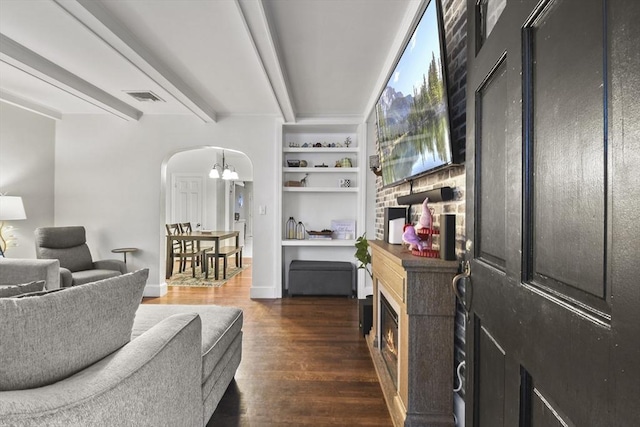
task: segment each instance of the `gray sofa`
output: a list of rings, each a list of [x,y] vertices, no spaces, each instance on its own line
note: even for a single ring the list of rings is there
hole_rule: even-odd
[[[148,270],[139,271],[83,285],[0,299],[0,310],[3,314],[3,324],[0,330],[0,426],[202,426],[206,424],[233,378],[241,360],[242,328],[243,317],[240,309],[231,307],[140,304]],[[22,266],[18,263],[11,267],[14,274]]]
[[[44,259],[40,260],[28,259],[14,259],[0,258],[0,287],[4,287],[34,281],[45,281],[46,289],[51,290],[56,289],[60,287],[60,265],[58,259]]]

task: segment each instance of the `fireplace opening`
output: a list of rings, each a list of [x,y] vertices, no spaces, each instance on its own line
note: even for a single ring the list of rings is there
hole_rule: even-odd
[[[398,330],[398,315],[383,295],[380,295],[380,312],[380,329],[381,333],[380,340],[380,349],[382,357],[392,379],[397,391],[398,375],[398,345],[399,341]]]

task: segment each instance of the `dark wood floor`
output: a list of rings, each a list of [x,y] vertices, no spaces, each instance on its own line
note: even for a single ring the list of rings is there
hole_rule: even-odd
[[[242,308],[244,312],[243,358],[235,378],[209,422],[207,427],[246,426],[391,426],[392,424],[365,341],[359,332],[357,300],[343,297],[300,297],[271,300],[250,300],[249,293],[251,282],[250,259],[244,259],[244,264],[249,267],[219,288],[199,288],[169,287],[168,294],[160,298],[145,298],[144,303],[157,304],[208,304],[231,305]]]

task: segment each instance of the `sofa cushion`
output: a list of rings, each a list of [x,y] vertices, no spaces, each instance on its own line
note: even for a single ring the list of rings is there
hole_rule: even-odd
[[[0,298],[12,297],[23,294],[42,291],[45,285],[45,281],[33,281],[29,283],[22,284],[9,286],[4,286],[0,285]]]
[[[132,339],[136,338],[161,320],[175,314],[192,312],[199,314],[202,324],[203,383],[204,383],[238,334],[242,332],[243,314],[241,309],[234,307],[207,305],[167,305],[141,304],[137,311],[132,330]]]
[[[0,330],[0,341],[2,348],[0,355],[0,391],[28,389],[52,384],[84,369],[118,349],[130,341],[132,324],[141,299],[148,275],[148,269],[96,282],[32,296],[0,299],[0,310],[3,324]]]

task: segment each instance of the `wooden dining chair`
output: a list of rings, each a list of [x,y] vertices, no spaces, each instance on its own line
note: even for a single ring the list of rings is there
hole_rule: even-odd
[[[197,264],[198,266],[203,252],[198,249],[192,240],[173,240],[171,248],[171,254],[170,254],[172,265],[171,271],[173,271],[173,265],[177,259],[180,261],[179,268],[179,272],[183,272],[186,271],[186,264],[188,260],[191,264],[192,272],[192,277],[195,277],[195,269]],[[183,230],[180,224],[176,223],[177,224],[165,224],[168,235],[178,235],[183,233]]]
[[[200,249],[202,253],[202,263],[206,262],[206,254],[215,250],[214,244],[210,242],[204,241],[200,241],[197,245]],[[190,222],[187,222],[179,224],[183,232],[192,232],[192,226]],[[204,271],[204,265],[202,265],[202,271]],[[213,268],[213,263],[211,265]]]

